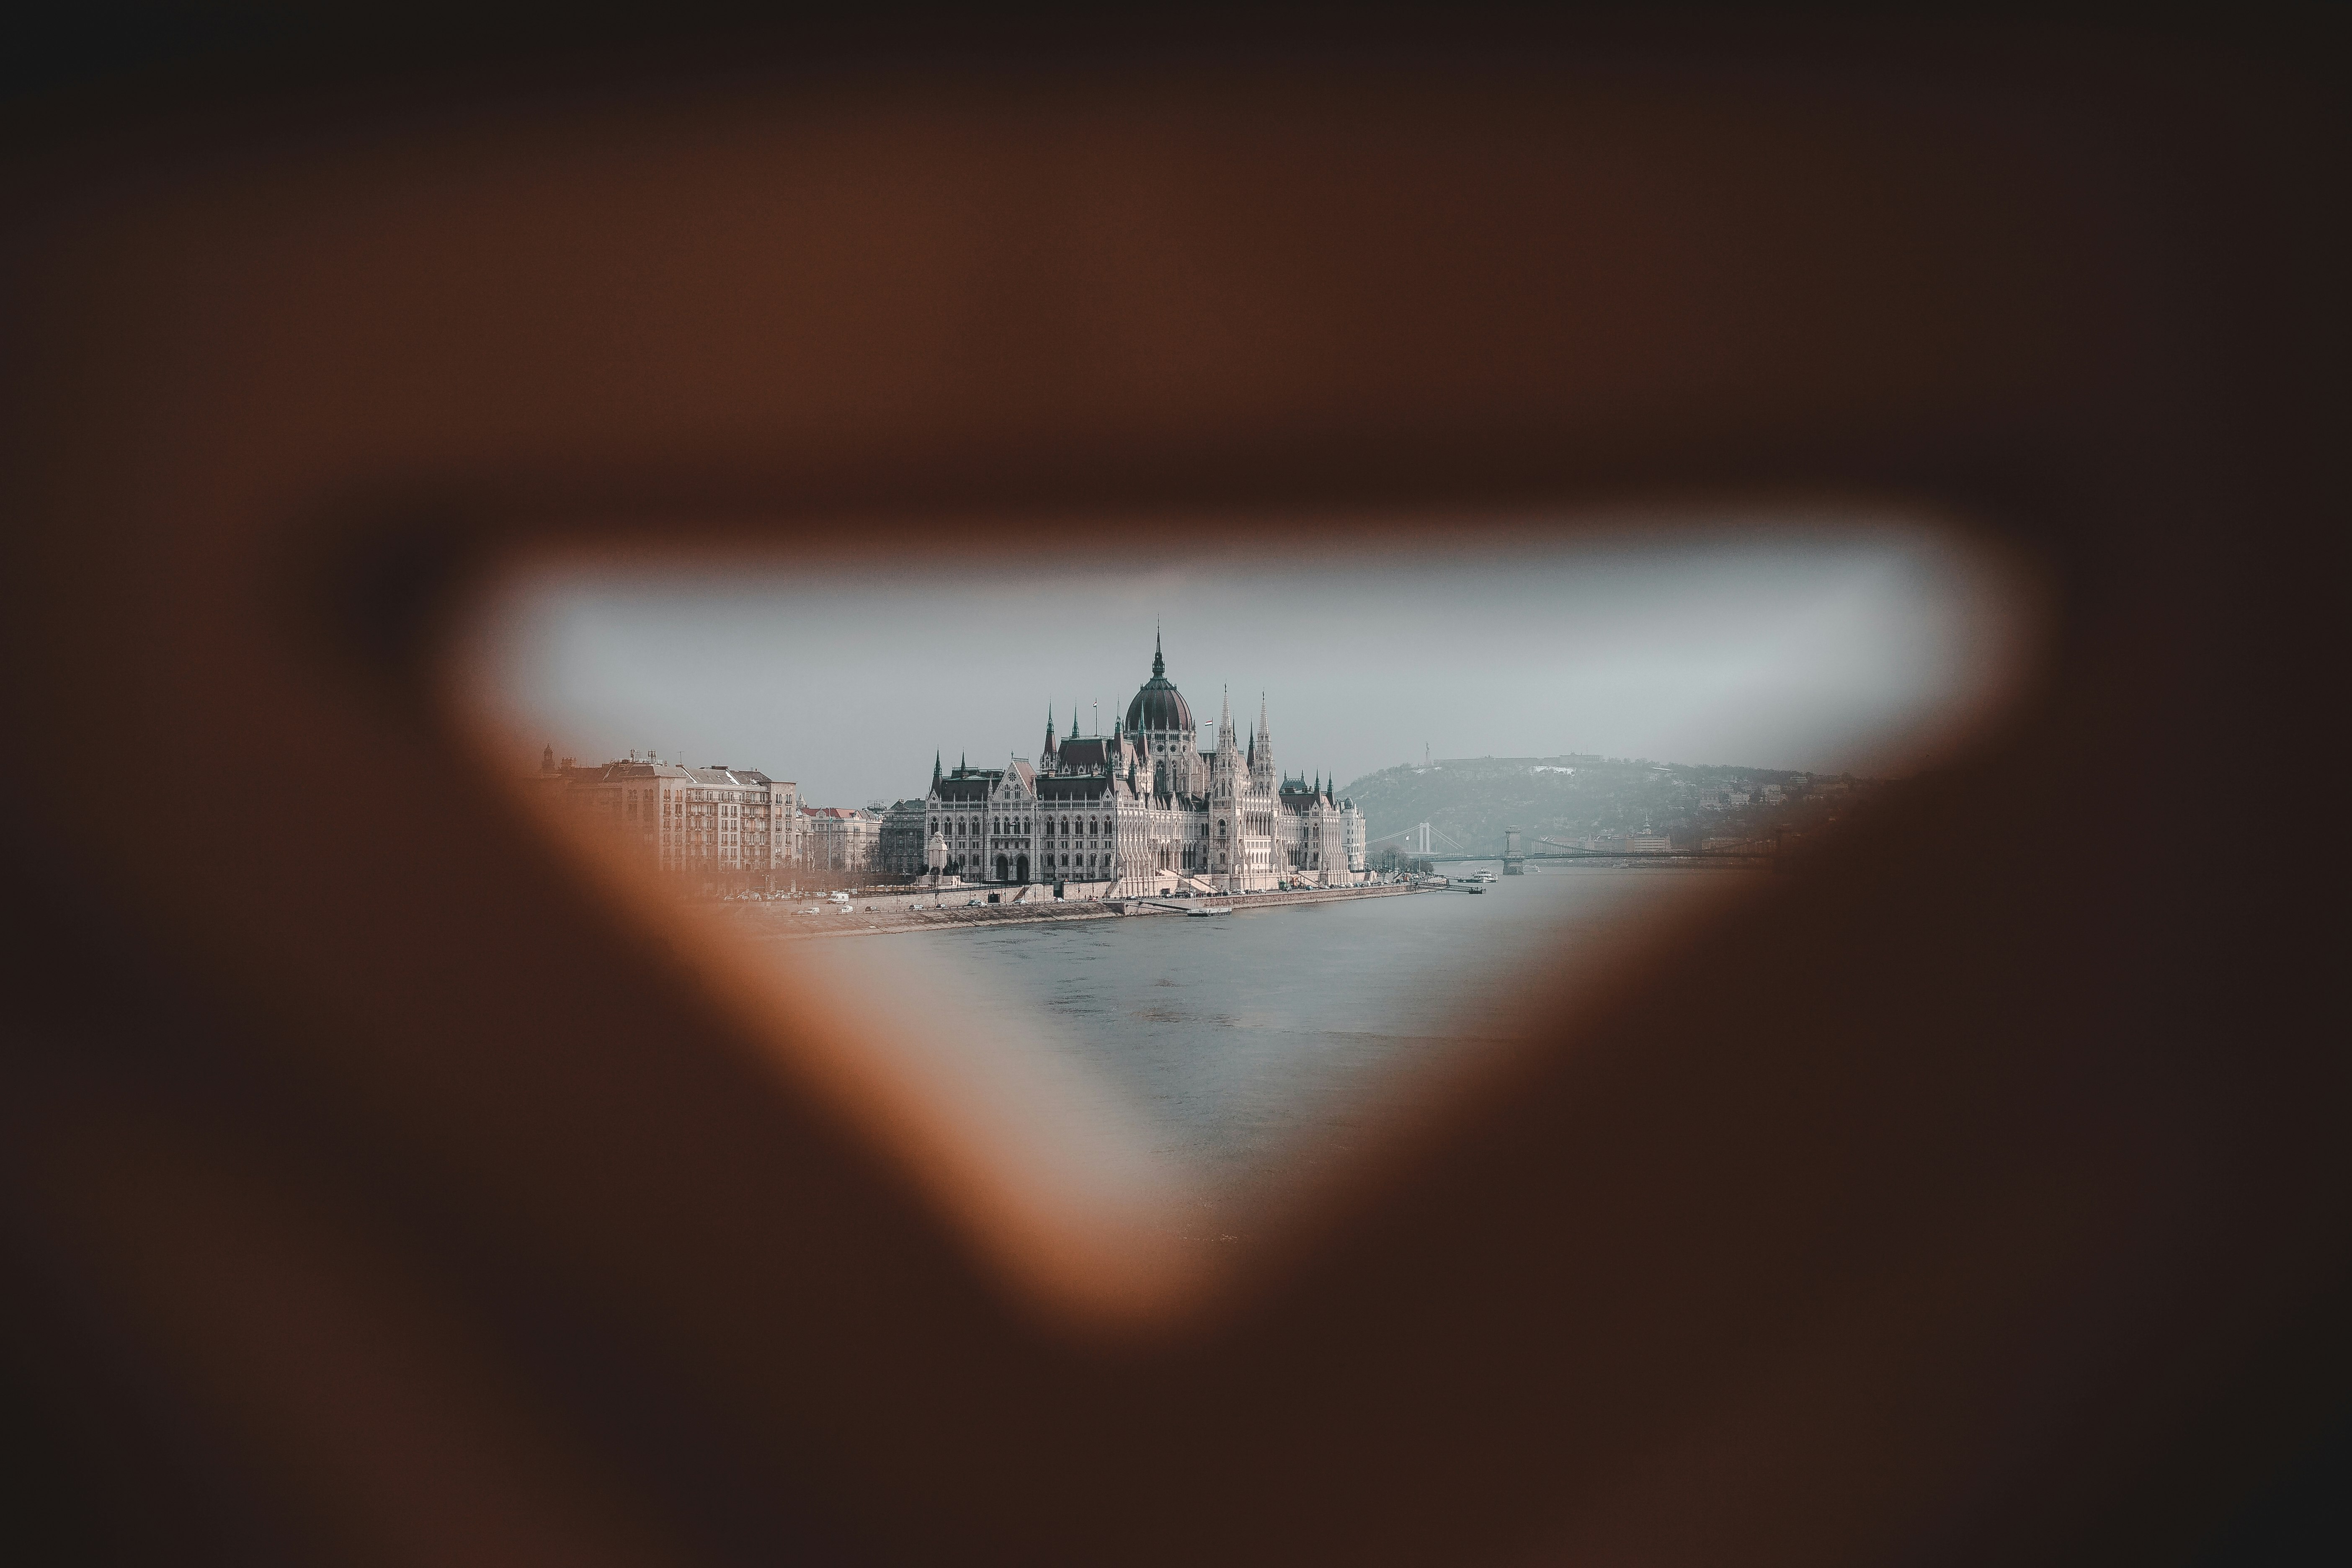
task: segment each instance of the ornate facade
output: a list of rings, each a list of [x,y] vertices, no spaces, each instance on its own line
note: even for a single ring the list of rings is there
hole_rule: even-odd
[[[1014,757],[1004,769],[944,768],[937,757],[926,806],[929,868],[978,883],[1077,885],[1088,893],[1126,897],[1180,891],[1246,892],[1292,886],[1339,886],[1360,880],[1364,867],[1361,816],[1324,780],[1284,779],[1278,773],[1263,698],[1256,731],[1244,742],[1225,700],[1212,744],[1202,748],[1189,703],[1168,678],[1157,641],[1151,673],[1110,735],[1057,739],[1049,710],[1043,750],[1034,763]]]

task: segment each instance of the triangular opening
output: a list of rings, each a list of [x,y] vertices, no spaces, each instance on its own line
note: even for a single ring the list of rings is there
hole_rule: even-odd
[[[1034,548],[922,565],[867,559],[513,560],[484,585],[451,661],[456,710],[482,749],[633,917],[655,923],[761,1028],[791,1016],[783,1068],[826,1089],[913,1162],[986,1251],[1045,1299],[1113,1316],[1163,1313],[1283,1239],[1304,1195],[1334,1191],[1376,1145],[1561,1016],[1658,933],[1731,907],[1984,724],[2019,689],[2035,658],[2035,579],[1961,531],[1886,519],[1786,517],[1624,528],[1454,530],[1442,557],[1288,545],[1041,570]],[[1235,716],[1220,689],[1265,693],[1260,714]]]

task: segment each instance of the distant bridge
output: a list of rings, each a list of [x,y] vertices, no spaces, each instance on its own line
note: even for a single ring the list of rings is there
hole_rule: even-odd
[[[1577,847],[1531,851],[1517,857],[1508,857],[1499,852],[1436,854],[1412,857],[1434,864],[1490,861],[1507,864],[1509,860],[1603,861],[1640,860],[1655,862],[1733,861],[1771,862],[1778,858],[1779,849],[1772,847],[1758,849],[1601,850]]]
[[[1519,829],[1506,829],[1506,845],[1501,852],[1467,850],[1433,830],[1427,822],[1410,829],[1372,841],[1377,844],[1398,838],[1415,838],[1423,847],[1408,850],[1415,858],[1437,865],[1489,860],[1502,863],[1507,874],[1515,874],[1527,860],[1576,861],[1580,860],[1642,861],[1654,863],[1771,863],[1777,860],[1780,850],[1777,840],[1768,845],[1759,840],[1744,847],[1693,849],[1598,849],[1539,837],[1536,842],[1548,847],[1523,852]],[[1447,852],[1435,852],[1434,842],[1444,839]]]
[[[1392,840],[1406,840],[1404,851],[1419,858],[1429,858],[1440,843],[1455,851],[1461,851],[1463,847],[1443,834],[1436,832],[1429,822],[1424,821],[1410,828],[1370,840],[1366,847],[1388,843]],[[1452,858],[1474,858],[1464,852]]]

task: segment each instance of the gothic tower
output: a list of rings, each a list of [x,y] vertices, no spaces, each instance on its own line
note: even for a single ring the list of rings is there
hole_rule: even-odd
[[[1212,793],[1222,800],[1230,800],[1238,794],[1244,784],[1243,760],[1241,756],[1238,739],[1231,719],[1229,691],[1223,704],[1216,738],[1211,781]]]
[[[1273,795],[1278,786],[1264,693],[1262,692],[1259,722],[1250,748],[1251,786],[1255,794]]]

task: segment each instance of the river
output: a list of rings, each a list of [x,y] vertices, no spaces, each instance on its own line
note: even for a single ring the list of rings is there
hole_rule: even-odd
[[[1418,1077],[1471,1052],[1498,1050],[1527,1035],[1530,997],[1593,983],[1643,928],[1753,881],[1760,873],[1723,869],[1579,866],[1496,880],[1476,895],[1458,891],[1254,910],[1241,898],[1232,917],[1150,916],[912,932],[788,944],[782,951],[839,964],[856,948],[866,984],[908,989],[919,979],[935,1016],[952,1016],[972,1040],[1032,1042],[1066,1070],[1096,1079],[1119,1108],[1115,1136],[1140,1139],[1173,1184],[1165,1213],[1187,1238],[1221,1241],[1246,1237],[1279,1185],[1326,1173],[1372,1138]],[[1069,1112],[1108,1124],[1108,1113]],[[1066,1128],[1080,1138],[1105,1127]]]

